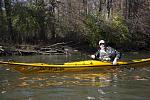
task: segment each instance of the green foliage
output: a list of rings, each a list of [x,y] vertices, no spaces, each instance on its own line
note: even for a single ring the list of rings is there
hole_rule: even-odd
[[[37,22],[35,17],[33,16],[34,14],[35,13],[33,9],[29,9],[31,8],[24,6],[19,5],[21,4],[17,4],[13,9],[13,26],[15,30],[17,35],[16,36],[17,39],[23,39],[18,41],[26,41],[26,38],[29,37],[29,38],[32,37],[32,38],[36,35],[39,28],[39,26]]]
[[[100,14],[92,15],[90,14],[86,16],[86,20],[84,22],[86,29],[88,30],[87,35],[87,39],[89,42],[91,46],[96,47],[98,45],[98,41],[101,39],[103,39],[110,43],[115,44],[117,44],[119,46],[127,44],[128,41],[129,43],[131,39],[131,35],[129,33],[128,26],[124,23],[126,22],[122,20],[124,19],[118,16],[116,16],[111,19],[107,20],[103,18],[102,18]]]
[[[91,14],[87,14],[89,15],[86,15],[86,18],[84,22],[85,28],[87,31],[87,40],[89,41],[90,45],[91,46],[96,47],[98,42],[100,38],[103,38],[104,33],[102,29],[102,25],[103,21],[99,19],[100,18],[96,16]]]
[[[46,16],[45,13],[44,3],[43,0],[40,0],[35,3],[30,3],[27,5],[23,5],[19,3],[15,4],[13,8],[13,26],[15,31],[16,37],[16,42],[18,41],[22,42],[22,41],[27,42],[29,42],[27,41],[32,42],[34,37],[34,40],[35,42],[40,41],[46,40],[47,36],[46,35],[46,25],[44,24],[48,24],[45,21]]]
[[[0,35],[1,40],[11,40],[15,43],[23,43],[21,42],[27,43],[31,43],[35,42],[36,43],[45,41],[50,40],[52,41],[56,39],[56,37],[60,37],[69,41],[76,41],[80,42],[89,43],[91,47],[98,47],[98,41],[103,38],[106,42],[114,44],[119,47],[123,47],[127,48],[128,44],[131,43],[135,46],[138,47],[138,43],[145,46],[149,44],[149,18],[148,14],[149,10],[148,9],[146,13],[144,10],[136,10],[139,11],[144,11],[136,13],[138,14],[133,13],[130,8],[125,8],[126,11],[130,11],[124,16],[120,15],[125,12],[124,9],[120,9],[121,13],[116,13],[118,10],[112,7],[107,8],[112,4],[108,5],[104,3],[104,7],[98,8],[103,5],[95,5],[95,9],[91,9],[85,1],[82,8],[82,4],[78,6],[79,0],[71,1],[45,0],[28,0],[28,2],[24,4],[19,2],[12,5],[11,0],[0,0]],[[5,5],[5,10],[2,11],[2,1]],[[132,12],[135,16],[131,16]],[[89,3],[93,6],[95,4]],[[143,17],[140,15],[146,15]],[[98,13],[94,12],[98,11]],[[84,15],[82,14],[87,13]],[[135,42],[134,45],[133,41]],[[126,19],[123,18],[126,17]]]
[[[113,35],[114,38],[117,43],[122,44],[130,41],[131,39],[131,34],[129,32],[128,27],[125,23],[125,22],[122,17],[117,15],[118,16],[114,16],[112,20],[111,24],[110,24],[112,29]]]

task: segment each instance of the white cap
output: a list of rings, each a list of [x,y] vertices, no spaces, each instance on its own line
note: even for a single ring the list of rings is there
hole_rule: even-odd
[[[100,40],[99,42],[99,46],[101,43],[105,43],[105,41],[104,40]]]

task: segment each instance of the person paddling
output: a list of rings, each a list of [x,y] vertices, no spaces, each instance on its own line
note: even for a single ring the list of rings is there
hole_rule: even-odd
[[[96,59],[103,61],[111,61],[113,65],[116,65],[117,64],[117,60],[121,58],[121,56],[120,52],[119,52],[113,48],[109,46],[106,46],[106,44],[104,40],[100,40],[99,43],[99,48],[97,52],[93,55],[91,55],[91,58]]]

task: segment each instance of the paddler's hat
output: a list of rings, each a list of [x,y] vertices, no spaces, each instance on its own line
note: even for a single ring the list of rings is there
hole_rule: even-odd
[[[105,41],[104,40],[100,40],[99,43],[99,45],[104,44],[105,44]]]

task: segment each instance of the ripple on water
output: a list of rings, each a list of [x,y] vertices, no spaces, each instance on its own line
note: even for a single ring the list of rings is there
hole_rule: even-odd
[[[0,66],[0,85],[1,93],[0,98],[3,100],[56,100],[54,99],[61,100],[149,100],[150,96],[149,94],[150,92],[150,67],[148,64],[146,67],[132,68],[120,68],[102,72],[102,71],[93,72],[77,73],[60,73],[62,74],[57,73],[45,74],[27,75],[21,74],[15,71],[13,71],[5,66]],[[25,57],[29,62],[29,58],[33,59],[31,58],[33,57]],[[52,57],[47,57],[50,58]]]

